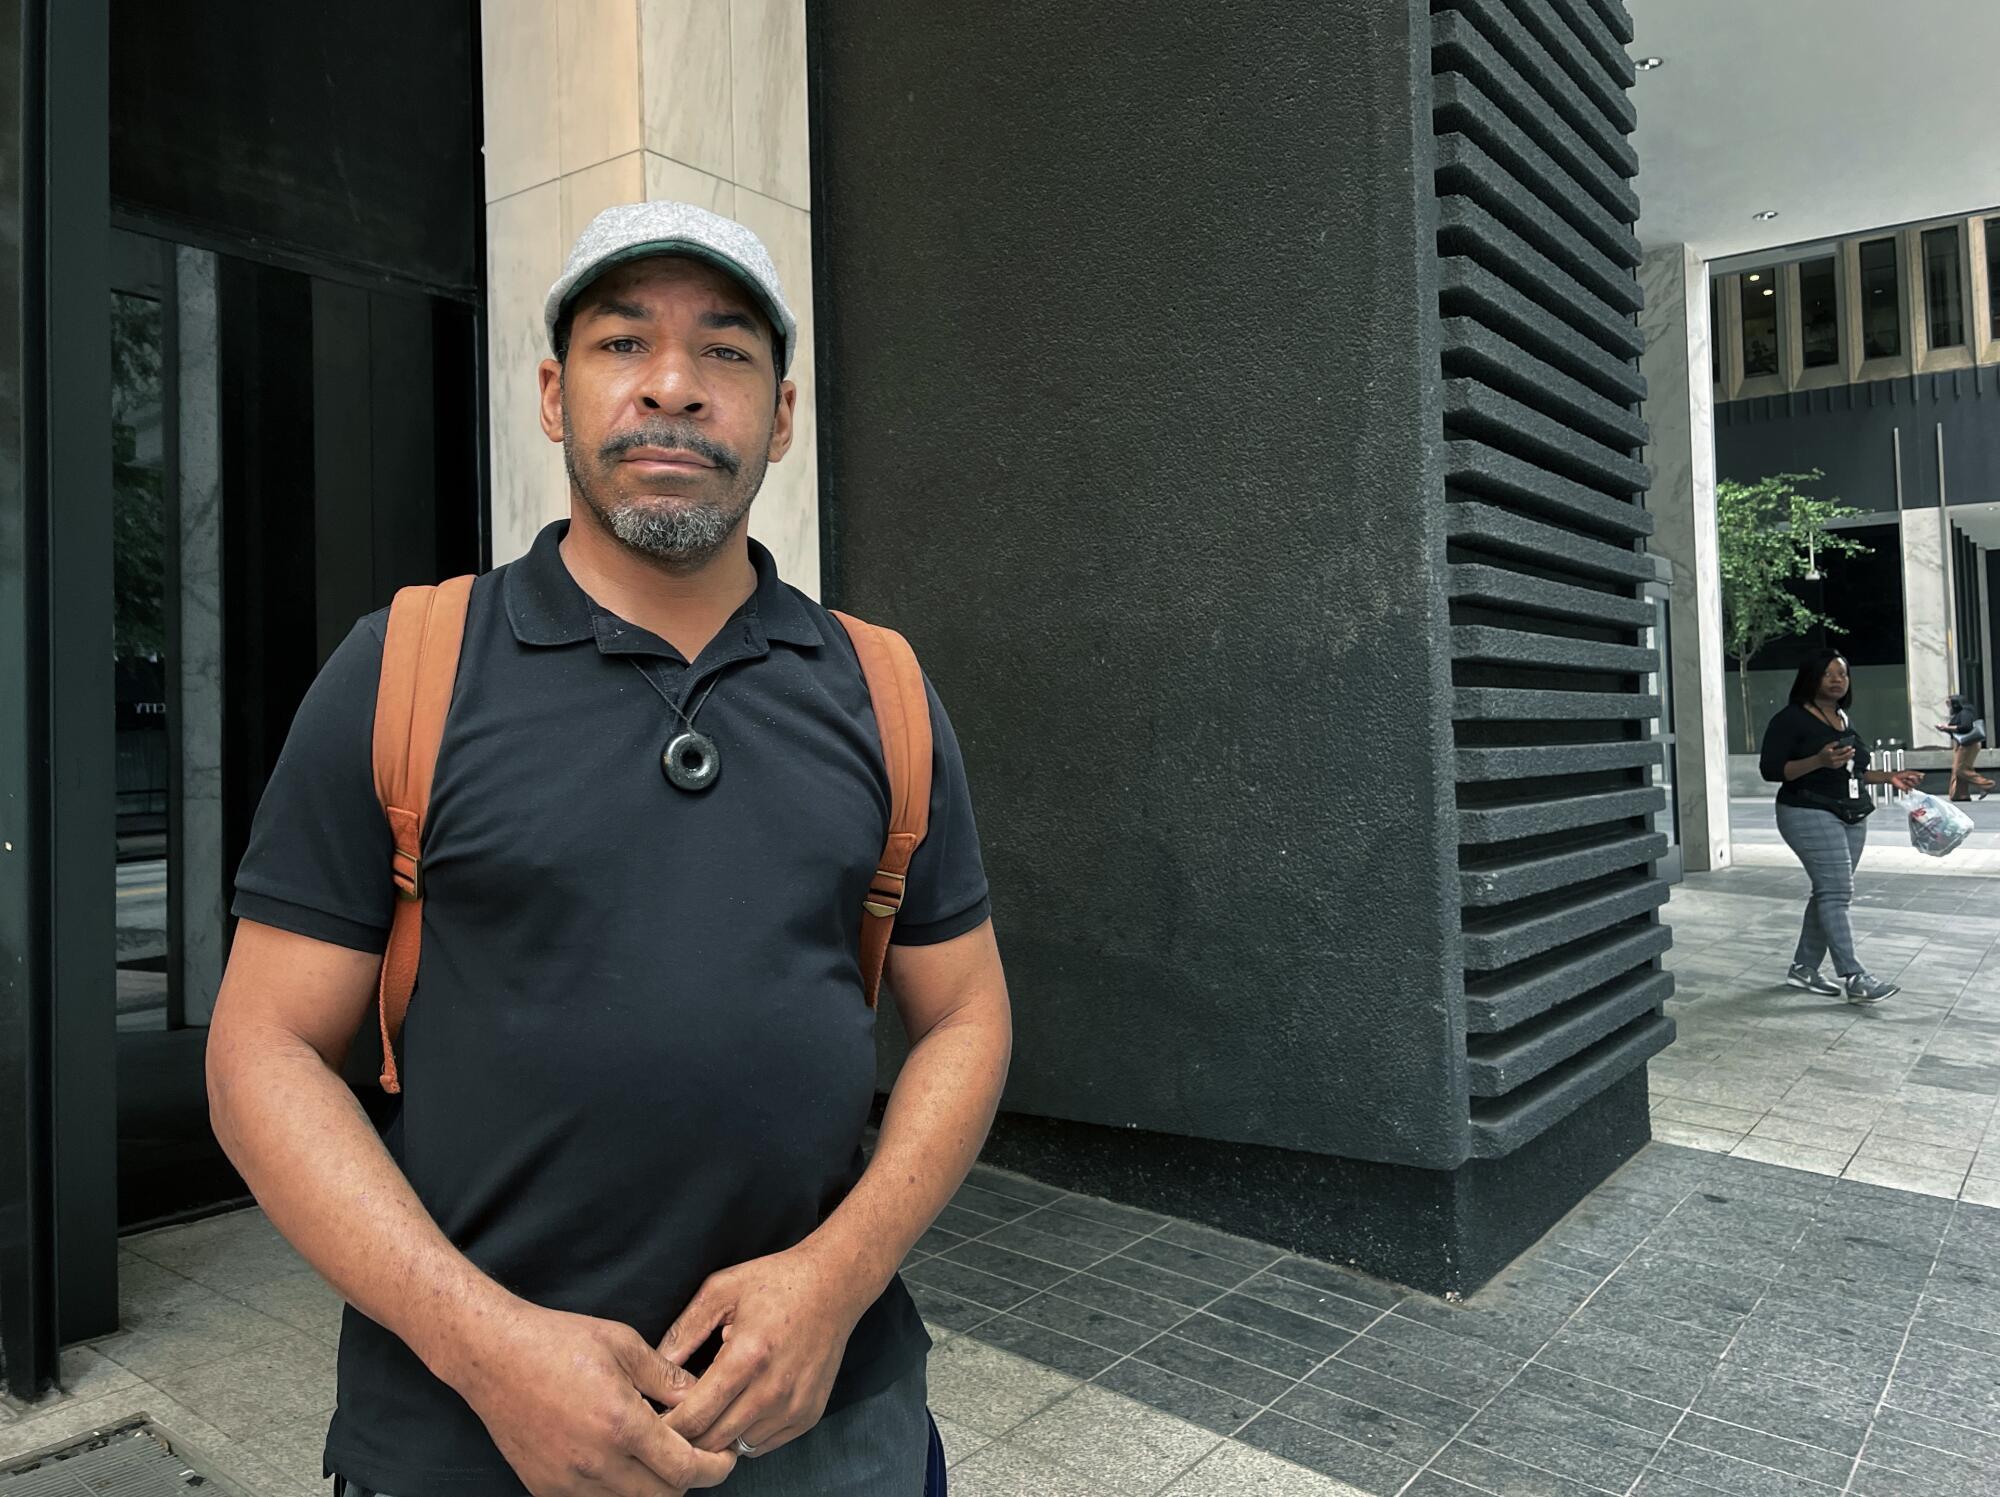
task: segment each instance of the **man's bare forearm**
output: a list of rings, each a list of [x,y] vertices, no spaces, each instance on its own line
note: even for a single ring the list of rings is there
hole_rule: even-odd
[[[873,1156],[859,1183],[807,1243],[831,1253],[864,1309],[886,1288],[904,1257],[963,1182],[984,1143],[1001,1097],[1011,1048],[1011,1035],[1004,1008],[944,1019],[912,1046],[889,1097]]]
[[[481,1321],[503,1314],[513,1298],[455,1248],[431,1219],[344,1081],[308,1043],[289,1031],[220,1025],[210,1039],[208,1072],[211,1118],[217,1137],[274,1225],[348,1302],[402,1339],[439,1377],[456,1384]]]

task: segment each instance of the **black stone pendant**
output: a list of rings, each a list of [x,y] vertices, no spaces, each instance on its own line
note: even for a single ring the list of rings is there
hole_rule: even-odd
[[[704,735],[689,729],[677,735],[667,745],[662,757],[664,773],[669,782],[684,791],[695,792],[705,791],[717,780],[720,766],[719,753],[714,742]]]

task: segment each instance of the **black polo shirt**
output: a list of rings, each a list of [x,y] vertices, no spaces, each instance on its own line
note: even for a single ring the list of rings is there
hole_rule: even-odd
[[[874,1015],[862,997],[858,952],[861,905],[886,837],[890,794],[866,683],[844,629],[820,606],[779,580],[769,553],[753,544],[757,590],[691,666],[667,643],[594,605],[557,551],[567,522],[545,528],[526,557],[477,580],[423,843],[426,895],[420,975],[398,1049],[404,1092],[384,1139],[446,1237],[504,1287],[540,1305],[624,1322],[655,1343],[710,1272],[797,1244],[840,1203],[858,1177],[875,1076]],[[237,882],[236,915],[363,951],[382,951],[393,916],[392,840],[372,787],[371,736],[386,610],[362,621],[329,660],[301,707],[263,800]],[[326,1466],[366,1487],[407,1497],[524,1491],[472,1410],[393,1335],[349,1306],[343,1322]],[[931,827],[912,864],[896,942],[925,945],[960,935],[988,918],[987,891],[959,749],[935,693]],[[899,1278],[855,1326],[829,1408],[886,1387],[924,1356],[930,1341]],[[641,671],[683,704],[714,680],[696,723],[720,747],[720,777],[693,795],[665,781],[660,753],[679,721]]]

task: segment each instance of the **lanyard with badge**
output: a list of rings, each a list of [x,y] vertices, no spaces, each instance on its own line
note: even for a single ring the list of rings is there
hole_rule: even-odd
[[[1828,721],[1816,706],[1809,706],[1807,710],[1818,720],[1830,728],[1834,728],[1838,735],[1834,741],[1837,745],[1845,743],[1855,751],[1846,766],[1849,799],[1856,800],[1862,799],[1861,785],[1857,777],[1857,768],[1859,761],[1859,739],[1846,724],[1846,717],[1843,711],[1841,724],[1837,725]]]

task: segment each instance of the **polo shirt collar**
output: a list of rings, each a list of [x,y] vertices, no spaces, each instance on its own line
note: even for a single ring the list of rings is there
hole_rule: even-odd
[[[559,646],[593,640],[610,653],[631,647],[618,642],[621,634],[644,634],[628,626],[606,630],[600,622],[613,618],[587,595],[568,570],[558,550],[571,522],[559,519],[541,530],[527,554],[508,567],[504,600],[510,623],[520,643],[537,646]],[[801,598],[780,579],[772,553],[753,538],[747,544],[757,580],[755,592],[737,616],[764,640],[810,647],[823,643],[821,632]]]

